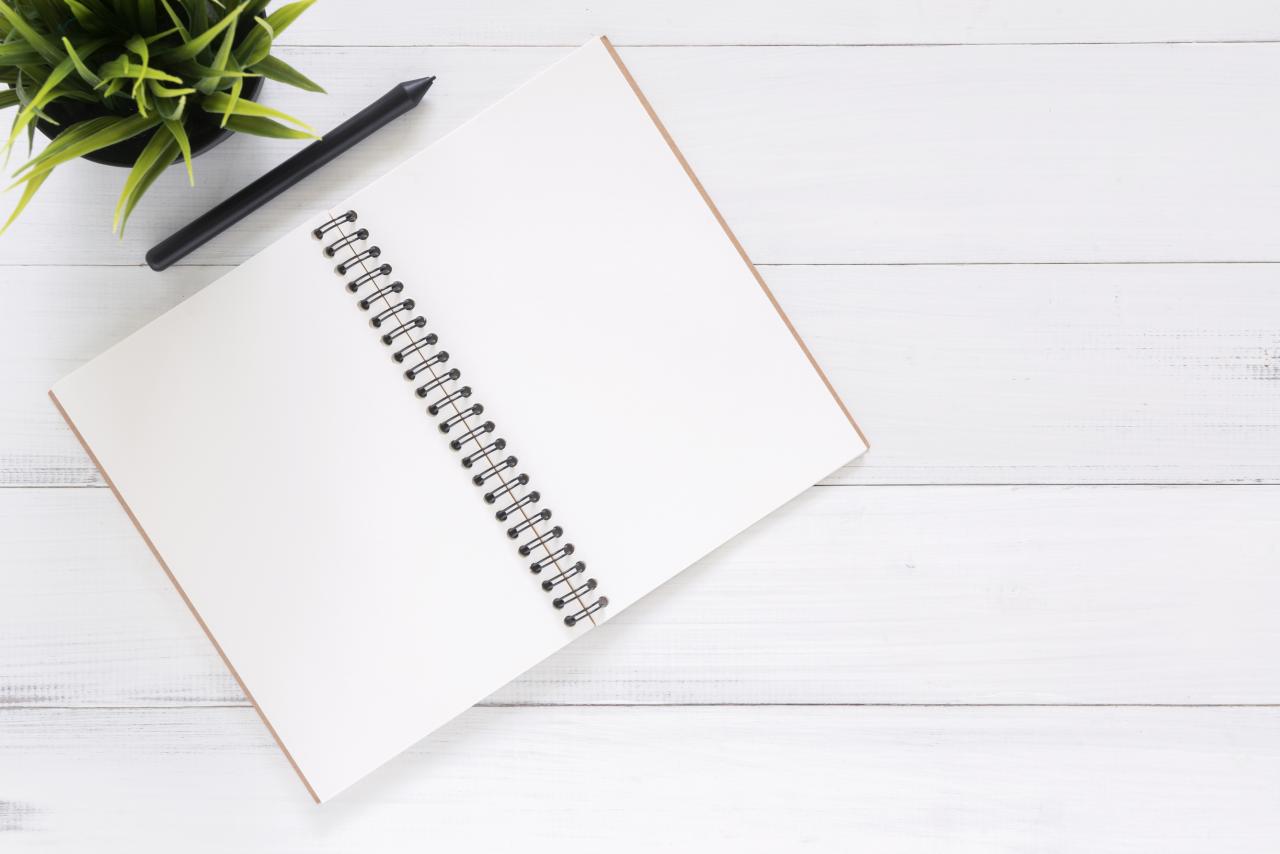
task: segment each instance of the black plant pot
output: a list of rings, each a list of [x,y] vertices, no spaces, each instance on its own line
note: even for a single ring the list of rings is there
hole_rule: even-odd
[[[60,100],[46,106],[44,112],[61,124],[54,125],[37,118],[36,127],[50,140],[75,123],[109,114],[101,105],[71,100]],[[193,157],[216,146],[230,136],[233,132],[220,126],[219,116],[196,109],[189,113],[185,124]],[[87,160],[101,164],[131,168],[155,132],[151,130],[131,138],[83,156]],[[245,79],[240,97],[254,101],[261,90],[264,78],[250,77]],[[180,162],[180,156],[174,162]]]

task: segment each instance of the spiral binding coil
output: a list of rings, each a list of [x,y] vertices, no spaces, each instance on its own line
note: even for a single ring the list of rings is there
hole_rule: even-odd
[[[403,376],[414,384],[417,397],[430,400],[425,411],[438,419],[438,431],[450,437],[449,448],[462,453],[460,461],[487,504],[501,506],[495,513],[497,521],[511,524],[505,530],[522,558],[532,558],[529,567],[532,574],[554,573],[540,582],[543,590],[554,595],[551,604],[555,609],[578,608],[564,617],[564,623],[571,627],[609,606],[605,595],[588,602],[598,585],[596,578],[579,579],[587,570],[582,560],[566,565],[575,552],[574,543],[564,541],[564,530],[559,524],[548,526],[553,514],[544,507],[536,507],[543,498],[537,490],[527,489],[531,477],[516,470],[520,462],[515,455],[505,454],[507,439],[495,436],[495,422],[479,419],[485,411],[483,404],[471,402],[473,388],[459,384],[461,372],[457,367],[443,367],[451,358],[446,350],[435,348],[440,338],[433,332],[424,332],[428,320],[417,312],[416,300],[404,296],[404,282],[390,280],[392,264],[375,262],[383,253],[379,246],[369,243],[370,231],[364,227],[346,228],[359,219],[356,210],[349,210],[315,227],[311,235],[324,243],[323,252],[328,259],[343,256],[333,267],[339,275],[358,274],[346,282],[347,290],[358,297],[356,306],[370,314],[370,323],[398,365],[405,365]]]

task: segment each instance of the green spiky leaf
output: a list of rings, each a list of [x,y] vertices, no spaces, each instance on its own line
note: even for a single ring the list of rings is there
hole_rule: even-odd
[[[224,78],[224,73],[227,69],[236,33],[232,28],[225,32],[218,49],[214,54],[210,67],[213,73],[205,76],[201,76],[195,85],[197,89],[205,94],[211,94],[219,88]]]
[[[183,4],[187,11],[191,32],[195,35],[201,35],[208,27],[208,0],[183,0]]]
[[[55,41],[47,37],[40,32],[23,16],[5,2],[0,0],[0,15],[9,23],[13,30],[47,61],[55,65],[62,61],[63,57]]]
[[[218,92],[205,98],[202,106],[206,111],[220,113],[229,110],[232,115],[243,117],[257,117],[273,119],[289,123],[309,132],[314,136],[314,128],[302,121],[273,108],[248,100],[234,100],[225,93]]]
[[[175,98],[165,98],[157,101],[157,110],[162,120],[171,121],[181,123],[185,118],[185,110],[187,99],[186,95],[191,93],[185,93]]]
[[[49,173],[43,173],[25,181],[25,187],[16,206],[5,223],[0,229],[0,234],[4,234],[18,217],[47,178]]]
[[[20,41],[16,41],[0,45],[0,65],[11,66],[23,66],[39,64],[43,59],[42,55],[27,43]]]
[[[253,70],[259,73],[266,78],[290,85],[303,90],[320,93],[326,92],[321,86],[284,61],[274,56],[267,56],[253,66]]]
[[[243,88],[243,79],[234,79],[230,90],[227,94],[226,103],[222,111],[221,126],[225,128],[228,120],[235,112],[240,100],[240,96]]]
[[[231,130],[264,137],[287,139],[319,139],[315,134],[295,129],[266,118],[246,116],[232,116],[228,121],[226,127]]]
[[[166,133],[155,133],[135,162],[125,183],[118,201],[113,219],[113,230],[123,237],[124,228],[131,213],[148,188],[173,161],[179,149],[179,144],[174,137]]]
[[[101,77],[100,87],[103,82],[108,83],[126,80],[151,79],[164,82],[179,83],[184,82],[181,77],[161,71],[160,69],[152,68],[132,62],[127,55],[122,55],[102,66],[98,72]]]
[[[192,37],[191,33],[184,24],[183,20],[176,12],[171,4],[166,0],[161,0],[162,5],[166,13],[170,20],[174,25],[174,29],[180,36],[183,43],[190,41]]]
[[[254,18],[255,34],[259,37],[254,41],[245,40],[236,52],[236,58],[244,65],[248,66],[258,63],[270,53],[275,33],[268,21],[261,17]]]
[[[126,49],[138,56],[140,61],[140,69],[131,91],[131,95],[137,106],[139,114],[145,117],[148,113],[148,107],[147,90],[145,84],[147,80],[146,74],[150,71],[150,49],[144,37],[134,36],[126,42]]]
[[[267,20],[276,38],[282,33],[304,13],[317,0],[297,0],[297,2],[289,3],[273,12],[268,16]]]
[[[90,120],[71,126],[34,158],[17,171],[17,175],[22,176],[25,172],[27,177],[48,171],[65,162],[131,138],[156,126],[159,122],[159,118],[138,116],[122,117],[109,116]],[[92,131],[75,135],[70,143],[55,148],[56,144],[81,125],[92,125]]]
[[[161,55],[170,60],[193,59],[211,44],[223,30],[234,26],[245,4],[242,3],[230,12],[217,23],[198,36],[193,36],[178,46],[167,50]]]
[[[270,0],[248,0],[244,14],[251,18],[260,16],[266,9],[269,4]]]
[[[52,92],[62,80],[74,70],[74,65],[71,59],[67,58],[58,64],[50,73],[41,86],[29,100],[16,119],[8,139],[5,144],[6,148],[11,148],[18,135],[36,116],[39,109],[51,99]]]
[[[87,67],[77,50],[68,38],[64,36],[62,42],[70,60],[71,60],[75,69],[82,79],[91,86],[97,87],[101,82],[101,78]]]
[[[173,66],[174,70],[182,72],[188,79],[200,77],[220,77],[228,80],[236,78],[244,78],[263,76],[254,72],[238,71],[228,68],[218,71],[194,61],[189,60]]]
[[[169,87],[158,81],[154,80],[147,80],[148,89],[159,99],[171,99],[180,98],[183,96],[196,93],[196,89],[189,87]]]
[[[93,33],[105,32],[108,28],[108,22],[112,16],[97,0],[64,0],[78,23],[87,31]]]
[[[171,120],[164,120],[164,127],[180,148],[186,168],[190,185],[194,187],[195,181],[192,160],[192,154],[188,136],[181,121]]]

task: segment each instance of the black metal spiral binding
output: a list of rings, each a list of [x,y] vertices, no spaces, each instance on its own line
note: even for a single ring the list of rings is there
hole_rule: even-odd
[[[353,209],[329,220],[313,230],[312,235],[317,239],[322,239],[328,231],[338,227],[344,223],[354,222],[358,218],[356,213]]]
[[[531,477],[516,470],[520,462],[515,455],[499,455],[508,448],[506,439],[495,436],[495,422],[479,420],[485,411],[483,404],[469,402],[474,390],[468,385],[455,385],[462,376],[458,367],[443,368],[450,358],[448,351],[435,348],[439,339],[435,332],[424,332],[427,322],[424,316],[415,314],[416,300],[401,296],[406,289],[402,281],[389,281],[392,265],[371,263],[383,253],[379,246],[367,244],[371,234],[368,228],[347,229],[359,216],[351,209],[320,224],[311,233],[319,241],[335,230],[339,237],[323,247],[325,257],[345,256],[334,268],[339,275],[359,274],[345,283],[348,291],[359,296],[356,305],[370,314],[370,323],[384,345],[394,348],[391,354],[394,363],[410,365],[402,371],[407,380],[417,382],[424,374],[427,380],[414,389],[418,398],[432,398],[425,411],[438,419],[438,430],[450,436],[449,447],[456,452],[464,452],[460,459],[487,504],[504,504],[494,515],[499,522],[510,523],[505,532],[511,540],[523,540],[516,549],[521,557],[532,558],[530,573],[540,576],[546,569],[556,571],[540,583],[543,590],[554,595],[551,603],[556,610],[571,609],[562,622],[571,627],[585,620],[595,623],[593,615],[609,606],[606,596],[591,597],[598,586],[596,578],[577,579],[586,573],[586,564],[580,560],[564,566],[575,552],[574,543],[562,541],[564,530],[560,525],[546,527],[553,514],[549,508],[535,507],[543,498],[537,490],[526,490]]]
[[[358,264],[363,268],[365,260],[379,257],[381,254],[381,248],[375,245],[372,245],[335,266],[335,270],[341,275],[344,275]]]
[[[369,234],[368,230],[364,228],[360,228],[351,235],[324,248],[325,256],[334,257],[339,251],[355,242],[367,239]]]
[[[404,287],[403,282],[397,281],[377,290],[367,297],[359,301],[358,304],[362,309],[366,310],[372,305],[374,301],[389,294],[398,294],[402,292]]]
[[[385,263],[365,273],[347,284],[348,290],[355,294],[363,285],[373,281],[380,276],[389,276],[392,271],[391,265]]]

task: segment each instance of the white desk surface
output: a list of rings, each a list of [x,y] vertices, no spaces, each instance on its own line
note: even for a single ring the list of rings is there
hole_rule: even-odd
[[[119,242],[108,227],[123,172],[80,162],[60,170],[0,245],[0,844],[6,852],[273,852],[779,850],[898,852],[1274,852],[1280,845],[1280,199],[1280,6],[1255,0],[1173,5],[1152,0],[990,0],[593,3],[381,3],[325,0],[290,30],[283,55],[330,89],[327,98],[268,85],[264,100],[328,128],[404,77],[440,75],[423,107],[162,276],[139,266],[145,248],[297,145],[239,136],[196,161],[197,189],[175,168],[158,182]],[[515,682],[331,805],[314,806],[44,394],[51,382],[253,253],[318,202],[366,183],[594,33],[608,33],[873,443],[873,450],[605,627]]]

